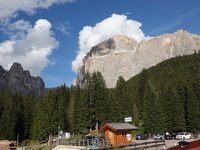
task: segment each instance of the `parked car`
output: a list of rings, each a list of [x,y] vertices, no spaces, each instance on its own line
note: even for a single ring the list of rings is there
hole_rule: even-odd
[[[198,139],[200,139],[200,131],[197,136]]]
[[[153,139],[158,140],[164,140],[165,138],[165,134],[163,133],[158,133],[154,135],[153,138]]]
[[[190,133],[188,132],[180,132],[182,133],[178,133],[176,136],[176,139],[191,139],[192,137]]]
[[[179,133],[171,133],[170,135],[172,140],[175,140],[176,139],[176,135]]]
[[[147,140],[148,138],[149,137],[145,134],[137,134],[136,136],[136,140]]]
[[[165,134],[165,140],[172,140],[176,139],[176,137],[177,133],[167,133],[169,134]]]
[[[172,139],[171,134],[167,134],[167,136],[165,133],[165,137],[164,135],[165,140],[171,140]]]

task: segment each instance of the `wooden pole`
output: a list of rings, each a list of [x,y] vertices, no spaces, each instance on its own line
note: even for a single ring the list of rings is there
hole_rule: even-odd
[[[18,131],[17,140],[17,147],[18,149],[19,139],[19,133]]]

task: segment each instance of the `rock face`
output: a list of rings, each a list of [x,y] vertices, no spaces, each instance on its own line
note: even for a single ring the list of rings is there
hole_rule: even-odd
[[[26,70],[24,71],[20,63],[14,63],[11,67],[9,71],[4,70],[4,69],[1,65],[0,68],[0,90],[8,90],[12,92],[20,92],[24,94],[34,94],[38,95],[45,90],[43,79],[39,77],[34,77],[30,75],[30,72]]]
[[[83,62],[83,66],[79,68],[79,70],[76,82],[82,88],[84,84],[84,76],[87,72],[92,73],[95,71],[100,71],[104,78],[107,86],[110,88],[115,87],[119,76],[121,76],[126,80],[130,79],[133,76],[139,73],[143,70],[151,67],[167,59],[174,57],[191,54],[199,51],[200,47],[200,36],[195,34],[190,33],[182,30],[178,30],[173,34],[166,34],[152,38],[148,40],[138,43],[133,39],[122,35],[116,36],[93,47],[92,47],[90,51],[84,59]]]

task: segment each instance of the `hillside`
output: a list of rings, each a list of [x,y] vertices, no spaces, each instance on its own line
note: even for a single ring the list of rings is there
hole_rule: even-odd
[[[69,88],[64,85],[55,89],[51,89],[38,97],[26,96],[5,92],[0,92],[0,125],[0,139],[15,139],[18,133],[20,133],[20,140],[27,139],[41,140],[47,138],[50,133],[56,136],[58,124],[63,132],[64,131],[78,133],[81,131],[89,131],[89,129],[95,129],[97,122],[100,128],[105,122],[124,122],[124,117],[133,116],[133,123],[145,132],[151,134],[157,132],[171,131],[175,132],[186,131],[197,132],[200,128],[200,73],[200,53],[197,54],[177,57],[165,61],[155,66],[143,71],[139,74],[126,81],[121,77],[118,78],[116,88],[108,89],[100,72],[95,72],[92,74],[87,74],[87,82],[84,88],[75,87],[73,86]]]
[[[194,54],[192,55],[184,56],[171,59],[165,61],[149,69],[145,70],[141,73],[127,81],[125,85],[127,90],[128,97],[128,101],[136,106],[132,113],[135,120],[142,120],[144,124],[145,131],[151,132],[160,131],[170,130],[177,131],[182,131],[186,130],[191,131],[196,131],[200,129],[200,120],[199,122],[200,113],[199,111],[200,107],[200,54]]]
[[[173,131],[173,132],[188,131],[195,132],[200,129],[200,123],[199,119],[200,115],[200,61],[200,53],[191,55],[181,56],[167,60],[155,66],[143,71],[126,82],[123,77],[119,77],[115,88],[109,89],[105,88],[105,81],[103,81],[103,76],[101,76],[100,72],[96,72],[90,75],[87,74],[87,82],[85,88],[81,90],[79,88],[75,88],[73,93],[75,93],[75,122],[77,131],[83,130],[87,127],[90,126],[94,127],[96,122],[98,122],[100,126],[106,122],[124,122],[124,117],[132,116],[135,124],[141,127],[144,132],[152,134],[156,132]],[[91,118],[87,117],[91,115]]]

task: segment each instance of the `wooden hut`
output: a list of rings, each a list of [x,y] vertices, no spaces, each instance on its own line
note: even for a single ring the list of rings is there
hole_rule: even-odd
[[[128,123],[107,123],[98,131],[103,132],[104,132],[105,136],[105,137],[110,143],[113,147],[122,145],[131,144],[132,142],[132,132],[133,130],[137,130],[138,128]]]

